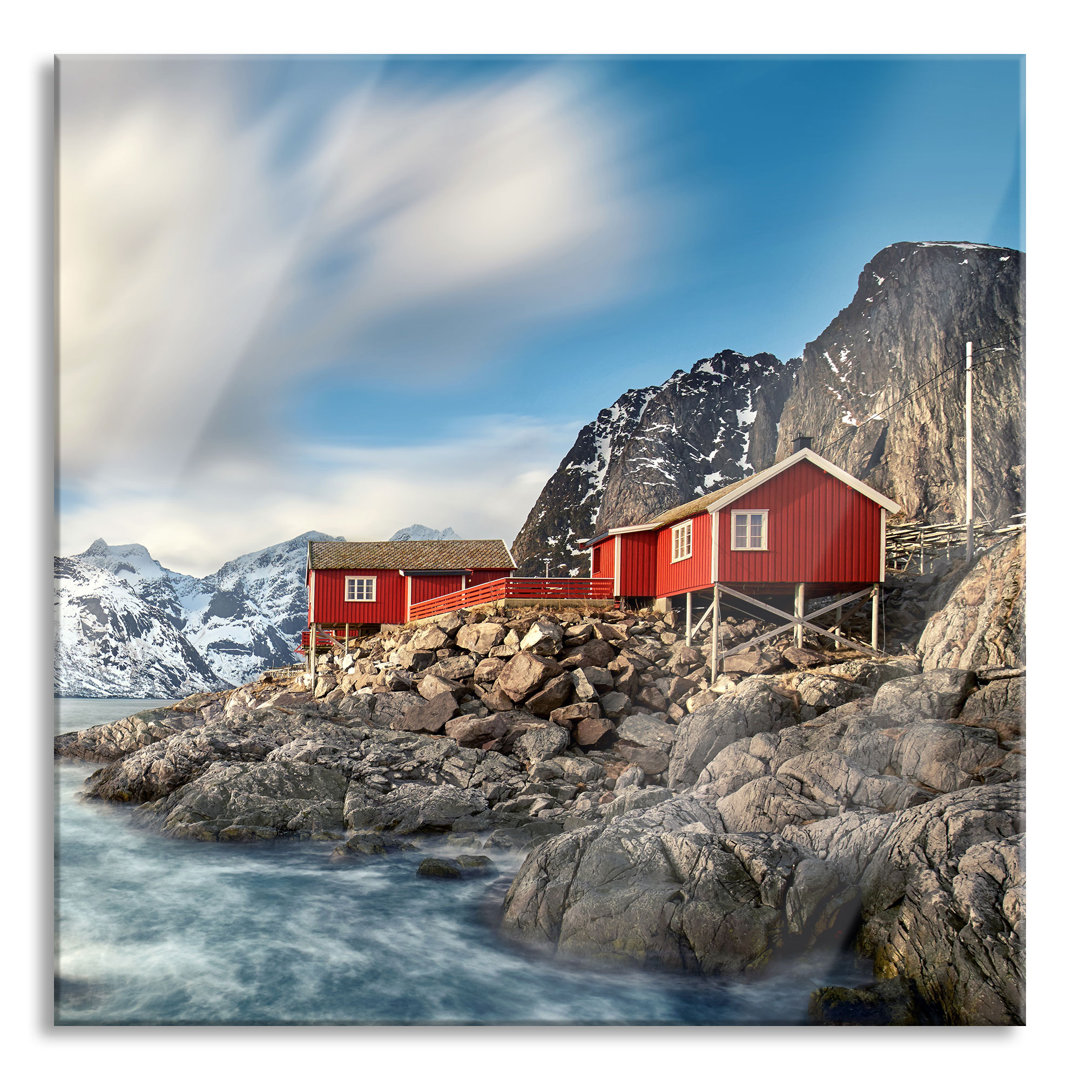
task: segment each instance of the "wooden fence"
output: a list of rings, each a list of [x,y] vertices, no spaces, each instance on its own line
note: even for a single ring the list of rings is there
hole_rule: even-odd
[[[932,571],[944,561],[966,559],[967,531],[966,523],[928,523],[915,521],[887,527],[886,569],[895,573],[924,573]],[[1008,536],[1026,530],[1026,514],[1016,514],[1009,525],[999,526],[986,520],[973,522],[974,545],[976,553]]]

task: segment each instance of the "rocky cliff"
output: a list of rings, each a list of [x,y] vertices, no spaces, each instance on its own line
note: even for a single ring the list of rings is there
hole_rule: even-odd
[[[1024,254],[1013,250],[968,243],[898,243],[883,250],[862,270],[854,298],[799,358],[782,365],[768,353],[750,357],[726,351],[677,373],[661,385],[628,392],[586,426],[542,492],[512,547],[523,574],[543,573],[542,557],[553,554],[552,573],[585,573],[585,560],[572,554],[579,539],[596,535],[609,525],[638,523],[659,512],[769,466],[792,452],[795,436],[810,436],[814,450],[899,501],[908,519],[958,521],[964,510],[964,342],[974,342],[975,514],[1002,522],[1024,508]]]
[[[1003,522],[1024,508],[1025,390],[1024,347],[1024,254],[1013,250],[974,244],[900,243],[883,250],[863,269],[854,299],[816,340],[807,345],[780,416],[777,456],[786,456],[797,434],[813,436],[815,449],[846,470],[897,500],[911,520],[958,521],[964,513],[965,463],[964,364],[966,341],[973,341],[974,492],[977,516]]]
[[[548,481],[511,548],[523,576],[544,574],[543,557],[552,555],[551,571],[556,577],[587,572],[587,560],[577,553],[576,542],[596,535],[610,525],[642,522],[672,506],[722,487],[753,472],[756,460],[775,453],[775,430],[790,384],[790,369],[770,354],[747,356],[728,350],[694,364],[690,371],[677,371],[661,385],[631,390],[582,429],[558,469]]]

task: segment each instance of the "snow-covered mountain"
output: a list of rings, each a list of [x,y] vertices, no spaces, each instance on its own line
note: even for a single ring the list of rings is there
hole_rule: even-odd
[[[728,350],[695,363],[689,372],[678,370],[662,384],[628,391],[581,430],[574,444],[542,492],[511,549],[523,575],[544,574],[543,557],[552,555],[551,573],[575,575],[585,571],[587,561],[576,553],[576,542],[596,535],[609,525],[645,521],[663,510],[749,475],[759,448],[754,443],[754,424],[759,417],[772,419],[773,431],[789,384],[788,369],[769,353],[750,356]],[[768,425],[760,424],[756,431],[769,431]]]
[[[392,541],[413,540],[456,540],[463,539],[451,528],[446,528],[442,530],[437,530],[421,524],[414,524],[396,531],[388,540]]]
[[[76,696],[173,696],[241,684],[267,668],[292,663],[301,630],[306,626],[307,590],[304,582],[308,539],[335,539],[321,532],[308,532],[285,542],[231,560],[214,573],[200,579],[164,568],[141,544],[110,545],[99,539],[79,555],[56,560],[57,631],[55,693]],[[138,657],[153,656],[153,663],[140,670]]]
[[[54,691],[59,696],[92,697],[116,696],[178,698],[204,690],[222,689],[225,685],[163,611],[139,595],[129,581],[108,569],[76,557],[55,559],[56,621]]]
[[[57,634],[55,655],[54,692],[62,696],[132,696],[175,697],[242,684],[268,668],[294,662],[294,650],[307,620],[306,558],[309,539],[344,539],[309,531],[290,540],[232,559],[214,573],[200,578],[166,569],[140,544],[110,545],[100,538],[80,554],[55,560]],[[436,530],[416,523],[395,533],[391,539],[460,539],[453,529]]]

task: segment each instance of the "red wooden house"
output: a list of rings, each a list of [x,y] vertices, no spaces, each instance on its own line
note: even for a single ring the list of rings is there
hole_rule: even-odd
[[[585,545],[591,549],[593,575],[613,578],[615,596],[638,599],[686,596],[687,632],[689,637],[693,595],[708,589],[718,610],[722,594],[784,618],[786,624],[772,634],[794,626],[797,642],[801,642],[803,628],[821,632],[804,617],[807,598],[848,593],[840,602],[815,611],[814,618],[845,603],[869,597],[873,604],[873,649],[877,648],[878,589],[885,576],[885,523],[888,515],[900,511],[899,505],[805,447],[767,470],[674,508],[643,524],[611,528]],[[772,604],[790,602],[793,611],[780,611]]]
[[[308,542],[307,579],[309,598],[308,624],[321,632],[341,637],[347,632],[376,632],[383,625],[407,623],[412,605],[511,575],[516,566],[503,540],[412,540],[375,542],[315,541]]]

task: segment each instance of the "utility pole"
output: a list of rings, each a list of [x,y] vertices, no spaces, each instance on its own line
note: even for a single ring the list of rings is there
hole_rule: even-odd
[[[972,415],[972,368],[973,346],[972,341],[967,341],[965,371],[966,377],[965,396],[966,450],[966,515],[967,537],[967,563],[972,561],[974,548],[973,525],[973,448]]]

